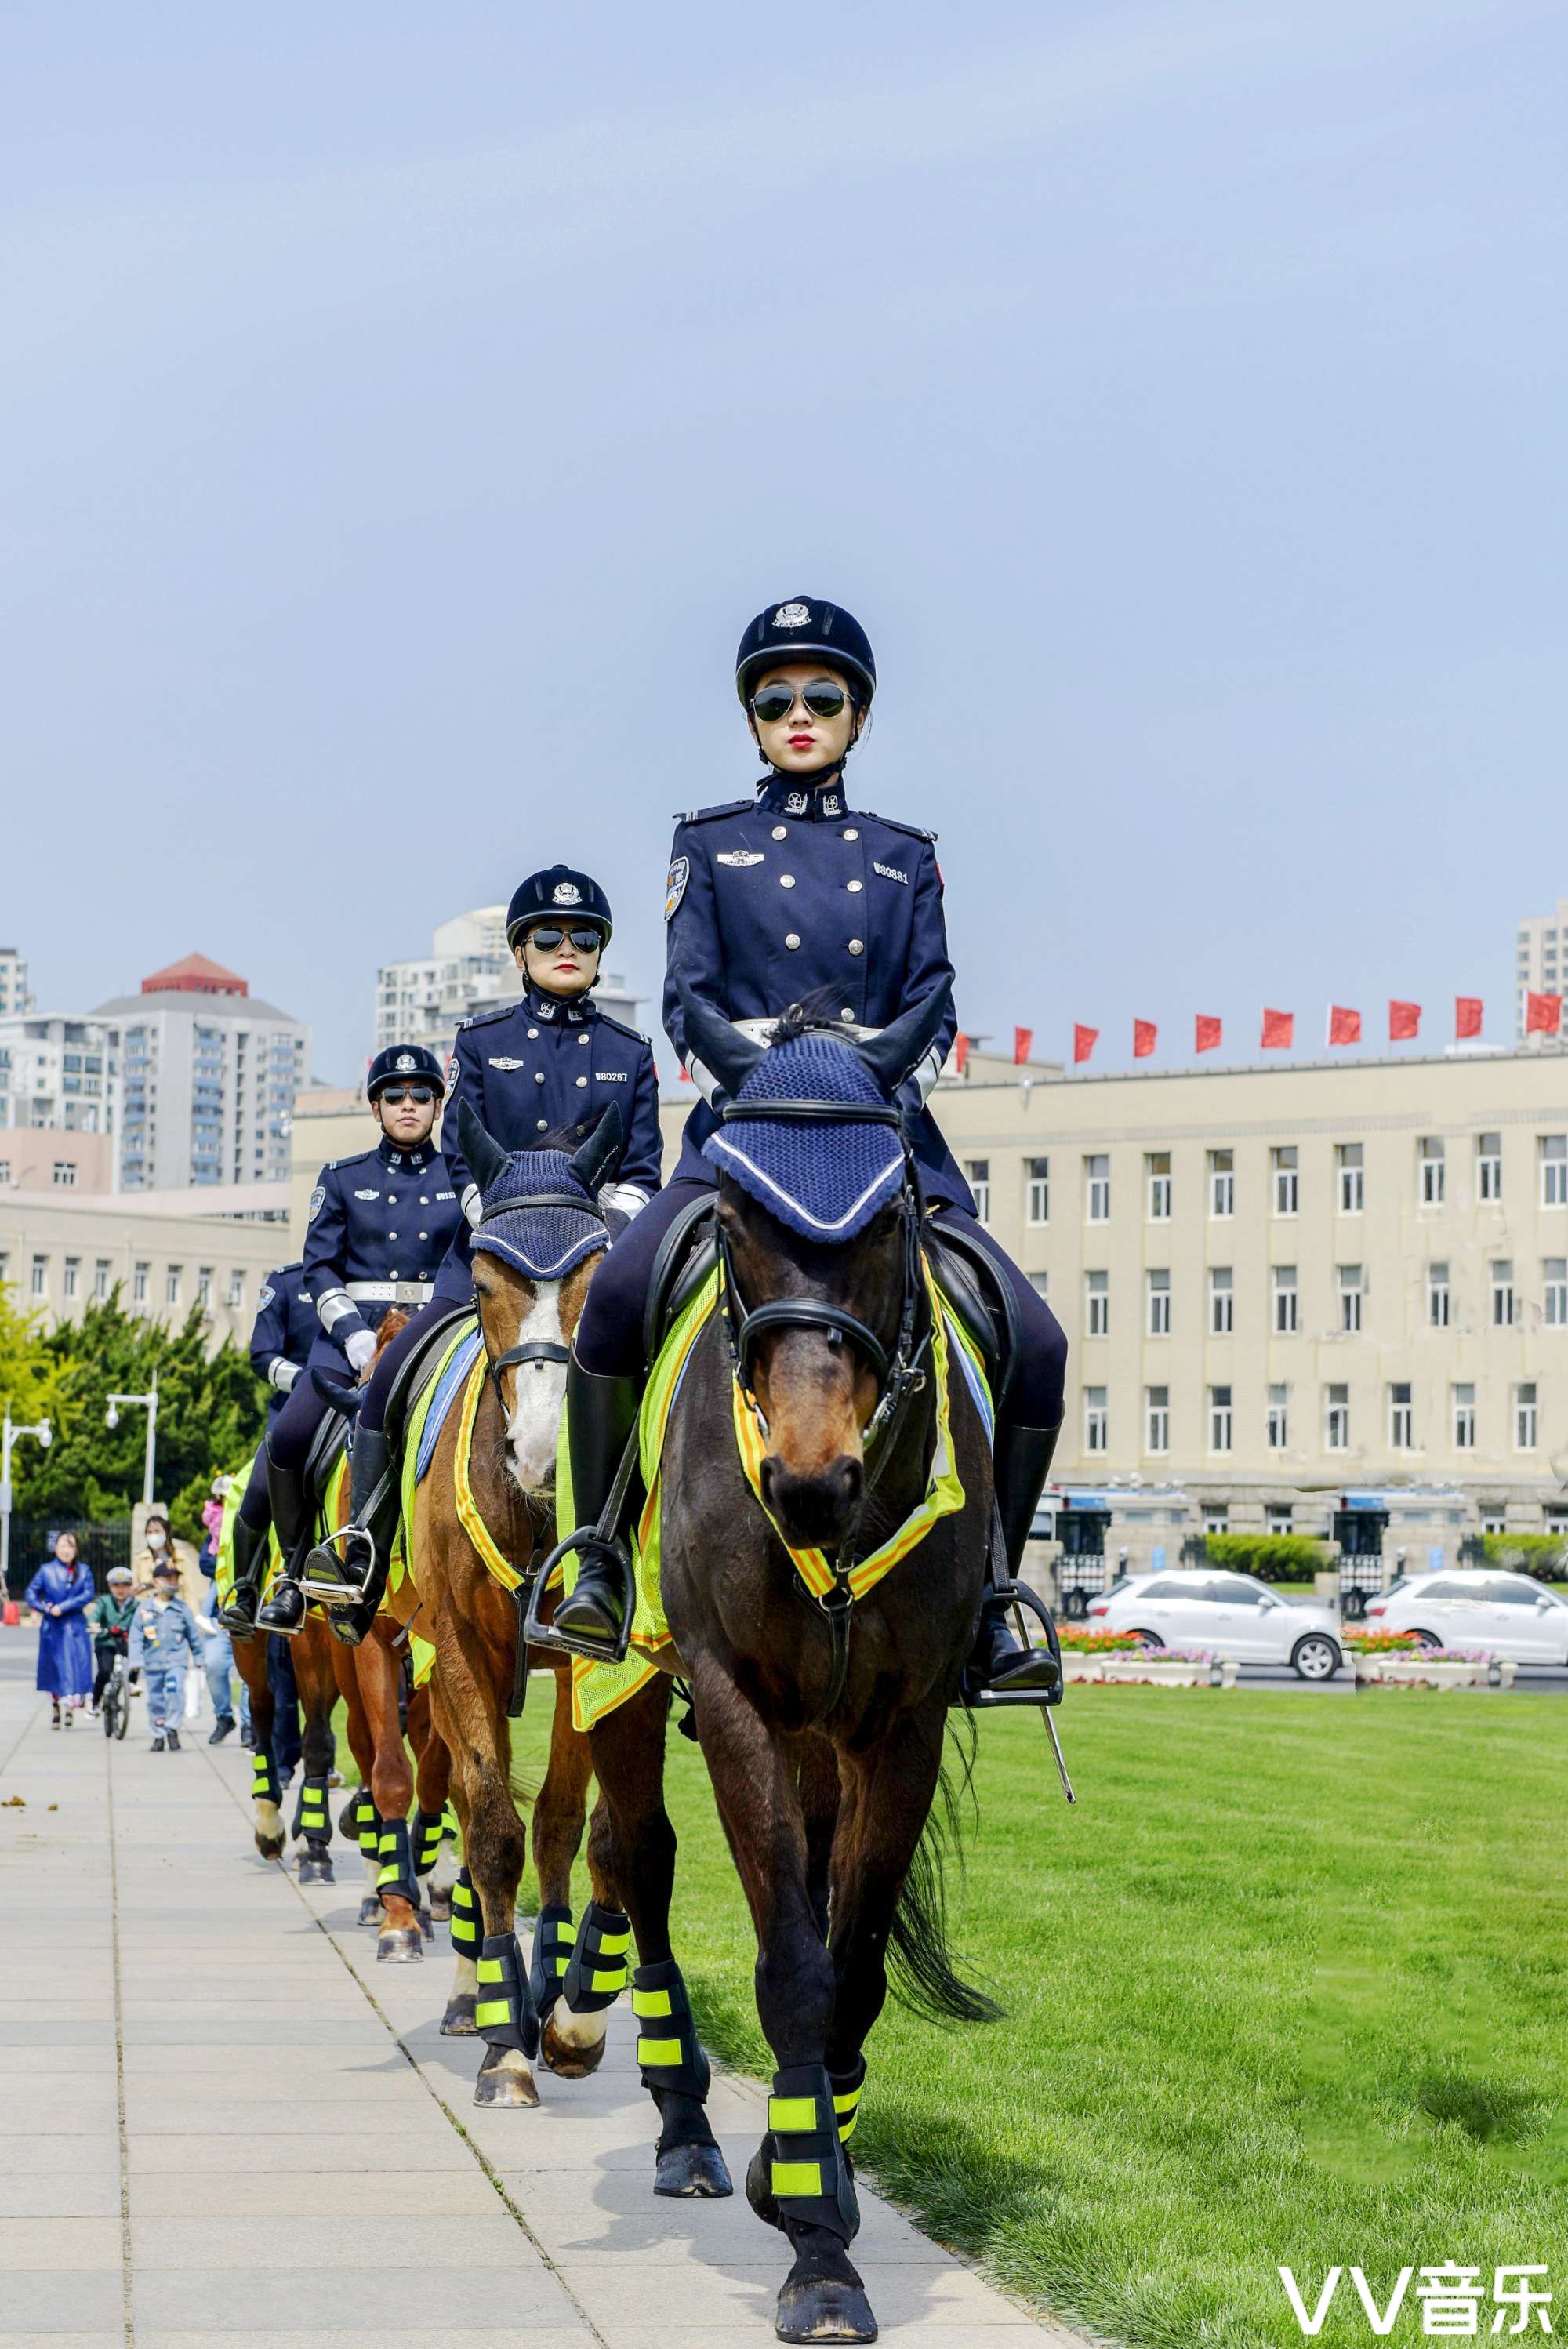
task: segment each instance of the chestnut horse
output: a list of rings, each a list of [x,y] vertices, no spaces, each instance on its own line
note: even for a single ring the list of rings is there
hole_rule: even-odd
[[[297,1862],[300,1882],[334,1881],[330,1847],[331,1823],[323,1800],[317,1809],[309,1792],[310,1785],[325,1786],[335,1764],[335,1744],[332,1718],[338,1693],[333,1652],[335,1646],[321,1616],[312,1613],[290,1645],[290,1652],[303,1717],[301,1767],[308,1788],[296,1815],[303,1847]],[[268,1640],[263,1633],[232,1637],[233,1663],[249,1693],[253,1752],[254,1840],[258,1853],[266,1859],[282,1858],[285,1848],[286,1826],[271,1760],[276,1704],[267,1671]]]

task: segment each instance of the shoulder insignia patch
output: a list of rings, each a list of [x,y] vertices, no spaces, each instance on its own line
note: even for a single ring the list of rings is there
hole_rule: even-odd
[[[269,1284],[263,1286],[258,1297],[258,1309],[263,1309],[272,1302],[276,1293],[273,1288]]]
[[[312,1190],[307,1211],[307,1221],[314,1221],[319,1213],[325,1203],[325,1185],[318,1185]]]
[[[764,853],[742,849],[717,853],[715,860],[718,864],[739,869],[743,869],[759,864],[765,861]]]
[[[672,919],[682,900],[689,879],[690,861],[684,855],[674,858],[668,871],[664,916],[666,923]]]
[[[459,1064],[455,1050],[448,1058],[446,1065],[445,1077],[446,1091],[449,1094],[456,1085],[459,1069]]]

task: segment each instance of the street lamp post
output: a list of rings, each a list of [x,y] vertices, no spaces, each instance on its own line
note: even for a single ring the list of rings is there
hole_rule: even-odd
[[[0,1431],[0,1599],[7,1593],[12,1501],[11,1460],[14,1444],[22,1436],[34,1437],[46,1450],[52,1443],[52,1426],[47,1419],[34,1424],[14,1424],[7,1407]]]
[[[144,1467],[143,1506],[150,1507],[154,1495],[155,1455],[158,1402],[158,1380],[155,1372],[148,1393],[112,1393],[108,1396],[105,1424],[112,1431],[119,1423],[120,1404],[147,1407],[148,1418]]]

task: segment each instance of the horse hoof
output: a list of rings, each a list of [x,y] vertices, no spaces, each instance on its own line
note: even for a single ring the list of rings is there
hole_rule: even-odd
[[[377,1954],[377,1961],[397,1963],[422,1962],[421,1937],[417,1928],[390,1928],[380,1933]]]
[[[538,2106],[541,2100],[532,2077],[526,2068],[513,2069],[496,2059],[507,2055],[511,2051],[495,2050],[488,2056],[476,2080],[474,2101],[476,2106],[492,2108],[527,2109]]]
[[[440,2035],[460,2037],[477,2035],[476,2010],[477,1994],[458,1994],[451,1999],[443,2016],[440,2027]]]
[[[257,1853],[265,1860],[272,1861],[283,1857],[285,1839],[281,1834],[276,1837],[264,1837],[258,1832],[254,1837]]]
[[[298,1859],[297,1878],[299,1884],[331,1883],[335,1880],[331,1858],[313,1854],[302,1854]]]
[[[724,2199],[734,2194],[731,2178],[718,2146],[712,2142],[678,2145],[656,2154],[655,2194],[665,2197],[689,2199]]]
[[[585,2078],[595,2073],[602,2064],[608,2037],[602,2032],[597,2038],[576,2042],[565,2035],[556,2025],[553,2006],[542,2023],[541,2058],[550,2072],[564,2079],[574,2080]]]
[[[866,2343],[878,2338],[878,2327],[861,2285],[831,2279],[808,2279],[798,2283],[788,2281],[779,2292],[775,2333],[779,2340],[794,2343]]]
[[[432,1890],[430,1897],[430,1914],[435,1922],[449,1922],[451,1914],[451,1894]]]
[[[359,1927],[373,1927],[379,1930],[383,1914],[381,1902],[377,1895],[367,1894],[362,1899],[357,1920]]]
[[[783,2219],[771,2188],[771,2168],[770,2139],[765,2139],[752,2157],[748,2168],[745,2184],[747,2199],[753,2212],[762,2222],[783,2231]]]

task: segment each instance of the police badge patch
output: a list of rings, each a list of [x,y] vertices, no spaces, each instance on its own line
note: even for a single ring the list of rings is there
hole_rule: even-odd
[[[575,883],[562,880],[555,885],[552,894],[552,902],[558,905],[572,905],[582,903],[581,893]]]
[[[446,1070],[446,1085],[449,1094],[456,1084],[459,1072],[459,1060],[455,1051],[449,1056]]]
[[[667,879],[664,917],[666,923],[671,919],[681,903],[689,877],[690,864],[688,857],[680,856],[674,859],[670,865]]]
[[[778,607],[773,616],[773,626],[790,629],[809,625],[811,616],[809,605],[798,601],[793,601]]]
[[[258,1299],[258,1309],[263,1309],[272,1302],[276,1292],[269,1283],[263,1287]]]
[[[325,1196],[325,1186],[317,1185],[311,1193],[307,1213],[307,1221],[314,1221],[324,1205]]]
[[[413,1054],[407,1052],[399,1053],[395,1065],[396,1073],[406,1074],[414,1071],[418,1064]]]

